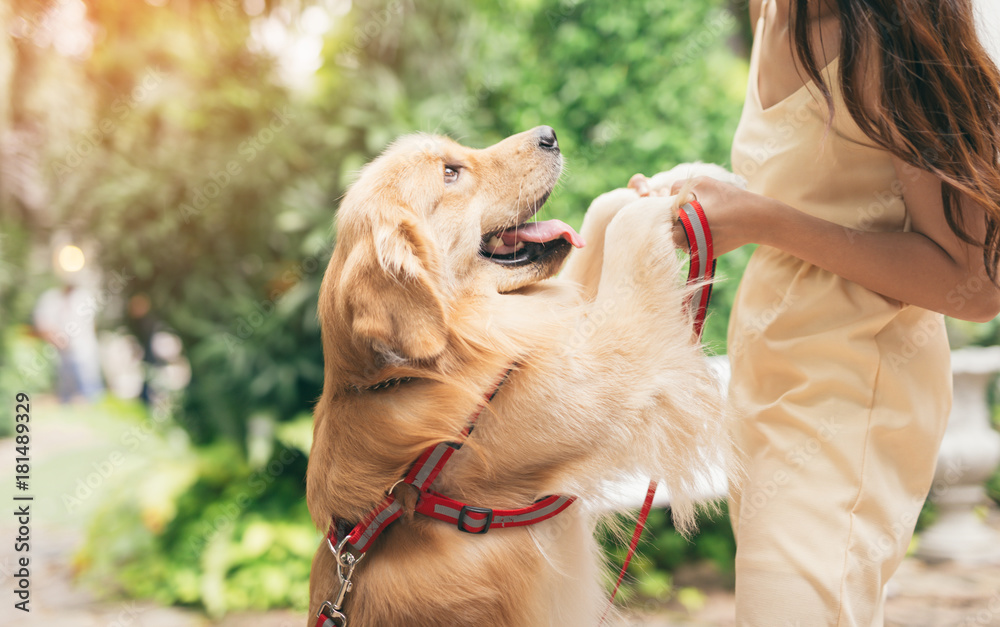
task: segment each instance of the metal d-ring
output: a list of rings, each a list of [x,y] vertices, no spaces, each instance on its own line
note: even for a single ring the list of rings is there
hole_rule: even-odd
[[[337,561],[338,575],[342,583],[346,581],[349,582],[355,568],[365,556],[366,552],[357,557],[349,551],[345,550],[348,537],[344,537],[338,544],[334,552]],[[347,570],[347,575],[343,574],[345,567]]]
[[[391,495],[396,487],[401,484],[405,482],[405,478],[402,478],[398,480],[385,492],[386,496],[387,496]]]

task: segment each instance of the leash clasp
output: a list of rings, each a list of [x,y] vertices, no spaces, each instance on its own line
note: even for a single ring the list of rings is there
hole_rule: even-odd
[[[355,568],[367,554],[363,553],[358,557],[346,550],[347,536],[337,544],[336,549],[327,538],[328,543],[333,551],[337,562],[337,573],[340,586],[333,602],[326,601],[321,605],[317,615],[317,627],[347,627],[347,616],[341,612],[346,595],[354,587],[351,580]]]
[[[347,623],[347,619],[345,615],[333,607],[332,603],[328,601],[324,601],[317,614],[317,623],[316,627],[346,627]]]

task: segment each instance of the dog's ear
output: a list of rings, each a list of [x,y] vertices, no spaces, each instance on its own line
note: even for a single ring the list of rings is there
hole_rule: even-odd
[[[434,280],[440,273],[435,247],[414,221],[404,220],[396,225],[380,225],[375,227],[367,244],[355,250],[345,276],[346,300],[354,337],[367,342],[389,363],[407,360],[428,360],[437,356],[445,349],[448,339],[448,329],[445,308]]]

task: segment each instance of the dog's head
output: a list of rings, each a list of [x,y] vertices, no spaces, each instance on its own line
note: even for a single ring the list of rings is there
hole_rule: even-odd
[[[561,221],[529,222],[550,194],[560,174],[563,161],[553,129],[540,127],[512,136],[486,149],[469,149],[445,137],[422,135],[407,136],[394,143],[383,155],[365,167],[345,197],[338,214],[337,245],[325,277],[320,309],[325,331],[340,326],[351,336],[338,338],[338,350],[346,349],[345,340],[357,349],[365,348],[376,353],[385,364],[434,360],[448,346],[451,316],[463,314],[455,309],[473,294],[514,292],[556,274],[572,246],[583,246],[580,236]]]

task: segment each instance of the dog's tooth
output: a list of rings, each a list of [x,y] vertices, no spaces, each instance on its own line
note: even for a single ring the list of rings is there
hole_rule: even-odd
[[[491,250],[501,247],[505,244],[500,237],[496,236],[492,236],[487,243],[487,248]]]
[[[521,250],[525,245],[525,241],[518,241],[515,247],[515,251]]]

